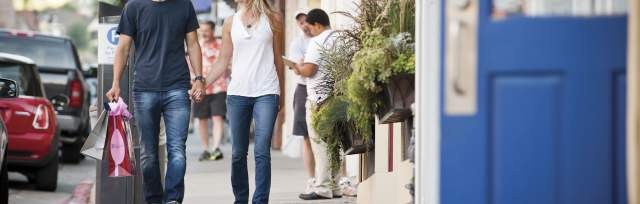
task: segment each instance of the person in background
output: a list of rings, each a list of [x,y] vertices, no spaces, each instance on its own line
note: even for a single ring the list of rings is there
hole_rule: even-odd
[[[214,160],[219,160],[223,158],[223,155],[219,148],[224,132],[224,121],[226,113],[227,83],[229,79],[228,73],[225,73],[213,83],[207,86],[203,102],[194,104],[194,115],[198,120],[198,130],[204,149],[204,151],[199,158],[199,161]],[[211,21],[207,21],[201,25],[200,31],[202,38],[200,42],[200,46],[202,50],[203,66],[203,75],[207,76],[208,73],[219,54],[218,45],[215,38],[215,23]],[[208,123],[210,118],[213,122],[213,145],[209,146],[209,138]]]
[[[309,177],[307,181],[304,193],[306,194],[311,193],[313,185],[315,181],[315,163],[310,141],[308,135],[306,116],[306,107],[305,105],[307,96],[306,77],[300,75],[299,71],[296,69],[291,69],[298,75],[297,80],[297,85],[294,94],[294,104],[293,102],[294,116],[293,129],[292,134],[296,136],[300,136],[304,137],[303,150],[303,161]],[[295,16],[296,22],[302,33],[291,43],[289,51],[289,57],[297,62],[303,60],[310,40],[312,38],[309,30],[304,26],[307,15],[305,11],[299,11]]]
[[[306,119],[309,136],[316,166],[315,173],[316,176],[314,185],[311,192],[300,194],[299,198],[305,200],[313,200],[337,198],[342,197],[342,192],[336,183],[338,179],[338,171],[331,171],[329,164],[329,159],[327,156],[327,144],[322,140],[314,129],[311,124],[311,119],[312,111],[323,103],[327,99],[328,94],[321,90],[321,87],[325,76],[323,70],[322,58],[321,54],[324,49],[330,49],[333,45],[335,38],[333,35],[333,31],[330,26],[330,21],[326,12],[321,9],[312,9],[307,15],[305,21],[305,25],[309,30],[310,34],[314,37],[310,40],[302,65],[296,65],[294,69],[302,76],[307,77],[307,90]]]
[[[255,191],[251,202],[260,204],[269,203],[271,180],[271,144],[276,117],[283,106],[283,98],[279,95],[284,92],[284,66],[282,58],[283,52],[283,23],[281,15],[273,9],[268,0],[237,0],[239,11],[225,20],[222,33],[222,44],[220,56],[209,72],[207,78],[207,84],[211,83],[228,70],[227,66],[231,65],[231,78],[227,92],[227,115],[231,131],[232,145],[232,161],[231,180],[236,204],[247,204],[249,200],[249,180],[247,165],[247,157],[249,146],[249,133],[252,119],[255,120],[254,142],[255,172]]]

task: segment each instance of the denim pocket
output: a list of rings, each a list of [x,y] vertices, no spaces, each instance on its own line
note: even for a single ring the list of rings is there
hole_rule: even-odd
[[[180,109],[185,108],[190,109],[191,103],[191,101],[187,90],[181,89],[177,90],[175,90],[167,91],[165,95],[162,99],[164,104],[170,109]]]

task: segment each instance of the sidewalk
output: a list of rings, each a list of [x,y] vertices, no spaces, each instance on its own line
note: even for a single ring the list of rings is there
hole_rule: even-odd
[[[198,135],[190,134],[187,143],[187,171],[185,179],[185,186],[186,186],[184,203],[190,204],[211,203],[234,203],[230,180],[230,166],[231,148],[228,144],[222,147],[224,154],[224,159],[219,161],[212,161],[200,162],[197,160],[203,149],[200,143]],[[304,201],[299,199],[298,196],[303,190],[306,179],[306,175],[301,159],[294,159],[286,157],[279,151],[272,151],[272,185],[270,199],[270,203],[277,204],[355,204],[355,198],[346,198],[318,201]],[[251,191],[252,193],[254,188],[254,169],[253,148],[251,146],[248,159]]]

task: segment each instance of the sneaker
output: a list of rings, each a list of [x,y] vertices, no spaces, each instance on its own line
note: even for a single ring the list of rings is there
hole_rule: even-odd
[[[210,155],[209,161],[210,160],[215,160],[215,161],[223,159],[223,154],[219,148],[215,148],[217,149],[213,151]]]
[[[199,158],[199,161],[203,161],[208,160],[210,159],[211,155],[208,151],[205,150],[201,155]]]
[[[343,197],[343,193],[342,190],[338,189],[339,190],[333,190],[332,192],[333,198],[341,198]]]
[[[342,198],[343,195],[342,188],[335,184],[332,187],[332,192],[333,198]]]
[[[341,177],[339,184],[339,188],[341,189],[342,195],[354,197],[357,196],[357,184],[355,184],[347,177],[343,177],[342,179]]]
[[[181,204],[179,202],[175,201],[169,201],[171,202],[167,202],[167,204]]]
[[[311,193],[313,191],[313,187],[315,183],[315,178],[309,178],[307,181],[305,187],[306,185],[304,193],[307,194]]]

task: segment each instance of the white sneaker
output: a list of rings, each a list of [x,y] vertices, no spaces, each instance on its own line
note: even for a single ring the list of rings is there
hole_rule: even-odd
[[[313,188],[315,185],[315,178],[309,178],[306,183],[305,188],[304,194],[311,194],[309,193],[313,192]]]
[[[339,184],[339,188],[341,189],[342,193],[342,195],[354,197],[357,196],[357,184],[354,184],[348,177],[344,177],[340,179]]]

